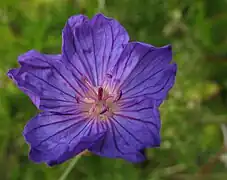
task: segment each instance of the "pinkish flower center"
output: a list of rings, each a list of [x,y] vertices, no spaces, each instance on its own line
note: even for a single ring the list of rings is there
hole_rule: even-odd
[[[113,93],[109,87],[108,86],[98,87],[92,87],[92,85],[87,81],[89,80],[85,79],[86,86],[88,89],[87,93],[86,93],[82,102],[83,102],[82,108],[83,106],[83,112],[85,112],[87,116],[95,117],[100,119],[101,120],[106,120],[110,117],[113,116],[114,112],[115,112],[119,109],[118,102],[118,101],[121,97],[121,92],[119,91],[117,91]]]

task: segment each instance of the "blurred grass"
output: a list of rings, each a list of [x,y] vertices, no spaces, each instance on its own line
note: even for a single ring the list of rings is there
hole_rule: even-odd
[[[22,93],[15,86],[5,75],[8,69],[17,66],[16,60],[18,55],[31,49],[35,49],[45,53],[61,53],[61,31],[68,17],[72,15],[82,13],[91,17],[96,13],[100,11],[119,20],[128,31],[132,40],[143,41],[158,46],[173,44],[174,57],[179,69],[176,84],[172,90],[167,101],[161,106],[162,124],[162,143],[161,148],[147,150],[149,161],[144,164],[134,165],[121,160],[116,160],[91,156],[81,158],[67,178],[69,180],[77,179],[82,180],[118,180],[129,179],[133,180],[192,179],[207,179],[224,180],[227,176],[225,162],[218,157],[216,161],[211,164],[208,160],[216,155],[223,146],[223,136],[219,125],[227,122],[227,13],[226,9],[227,4],[226,0],[200,0],[196,1],[186,0],[81,0],[9,0],[0,2],[0,53],[1,57],[0,66],[0,180],[54,180],[60,177],[70,162],[49,169],[45,164],[37,165],[27,159],[28,147],[24,141],[21,133],[26,122],[37,113],[29,99]],[[197,175],[204,166],[212,167],[207,172]]]

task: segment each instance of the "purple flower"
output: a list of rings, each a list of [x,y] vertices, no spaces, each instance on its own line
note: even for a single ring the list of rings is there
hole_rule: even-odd
[[[21,90],[29,96],[37,108],[43,111],[28,122],[23,133],[25,139],[30,146],[30,159],[38,163],[44,162],[50,165],[59,164],[73,157],[86,150],[98,155],[111,158],[121,158],[133,162],[139,162],[145,160],[144,155],[141,150],[150,147],[155,147],[160,145],[160,118],[158,109],[160,105],[166,97],[168,92],[174,84],[177,67],[175,63],[171,64],[172,54],[170,45],[158,48],[145,43],[135,42],[129,42],[129,37],[126,31],[116,20],[106,17],[101,14],[97,14],[90,21],[86,16],[80,15],[70,17],[63,30],[62,41],[62,54],[56,55],[52,55],[42,54],[34,50],[29,51],[18,57],[20,68],[9,70],[8,75],[16,84]]]

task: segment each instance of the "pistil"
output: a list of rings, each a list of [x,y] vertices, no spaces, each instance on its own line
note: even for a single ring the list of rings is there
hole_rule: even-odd
[[[98,100],[101,101],[103,97],[103,88],[101,87],[99,87],[98,92]]]

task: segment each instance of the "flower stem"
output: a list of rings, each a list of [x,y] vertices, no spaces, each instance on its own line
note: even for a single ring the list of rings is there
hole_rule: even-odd
[[[74,158],[73,158],[71,162],[64,172],[59,179],[60,180],[66,180],[67,177],[72,170],[75,164],[77,163],[81,156],[79,155],[77,156]]]

